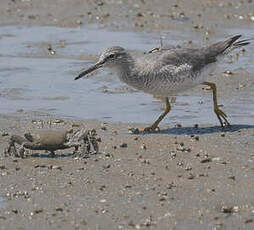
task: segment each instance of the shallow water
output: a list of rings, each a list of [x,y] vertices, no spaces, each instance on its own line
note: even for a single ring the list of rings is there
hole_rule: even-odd
[[[89,78],[77,81],[73,80],[81,68],[89,66],[95,56],[108,46],[119,45],[131,50],[142,51],[147,51],[159,44],[160,34],[108,31],[94,26],[78,28],[72,28],[7,26],[1,27],[0,38],[0,113],[11,113],[21,109],[25,111],[42,111],[66,117],[77,119],[96,119],[113,122],[117,121],[126,122],[132,122],[151,123],[161,112],[164,105],[149,95],[126,88],[125,84],[121,83],[115,75],[106,71],[100,71]],[[173,107],[172,111],[163,122],[178,123],[186,125],[192,125],[196,123],[205,123],[218,124],[211,105],[211,94],[197,96],[190,91],[177,97],[177,102]],[[243,94],[239,101],[239,94],[223,100],[223,104],[230,115],[230,120],[236,123],[252,124],[254,112],[253,95]],[[167,32],[167,43],[173,45],[183,43],[178,41],[197,39],[195,34],[182,34],[176,31]],[[244,63],[245,71],[254,72],[250,61],[254,58],[253,54],[248,53],[235,64],[234,68],[238,68]],[[56,54],[51,55],[47,48],[50,43]],[[251,34],[251,30],[247,29],[241,32],[247,36]],[[235,34],[240,32],[231,30],[228,34]],[[199,105],[198,101],[207,102]]]

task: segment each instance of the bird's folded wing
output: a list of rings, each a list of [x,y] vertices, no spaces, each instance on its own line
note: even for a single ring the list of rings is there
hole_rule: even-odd
[[[183,63],[185,64],[179,64],[178,66],[170,64],[163,67],[159,70],[159,74],[156,77],[165,78],[166,81],[170,81],[172,83],[178,83],[182,82],[187,78],[193,74],[193,70],[192,72],[193,66],[187,63]]]

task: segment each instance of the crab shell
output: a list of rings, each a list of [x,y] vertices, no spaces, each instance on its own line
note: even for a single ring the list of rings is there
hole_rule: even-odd
[[[62,149],[68,147],[65,144],[67,140],[67,137],[68,131],[64,130],[38,130],[40,131],[36,131],[36,133],[26,133],[24,134],[25,138],[29,141],[24,144],[24,147],[31,149],[38,150],[53,150]]]

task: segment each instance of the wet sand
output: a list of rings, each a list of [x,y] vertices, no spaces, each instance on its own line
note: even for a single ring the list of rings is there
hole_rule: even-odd
[[[97,121],[81,121],[63,120],[63,122],[54,124],[56,118],[45,115],[22,114],[6,117],[2,115],[0,120],[1,126],[5,133],[15,133],[20,134],[26,130],[35,130],[41,127],[39,121],[44,120],[45,124],[51,119],[54,129],[63,128],[69,128],[73,125],[78,125],[96,129],[102,140],[100,144],[100,154],[94,155],[87,159],[78,160],[71,158],[71,150],[57,151],[58,158],[52,159],[45,152],[32,151],[32,156],[25,159],[2,157],[0,166],[1,184],[0,193],[4,200],[0,204],[0,213],[1,229],[147,229],[253,229],[253,163],[254,157],[253,152],[254,146],[253,142],[254,126],[242,125],[235,125],[222,131],[220,127],[212,126],[173,128],[162,126],[159,134],[136,135],[128,133],[128,124],[102,124]],[[0,146],[1,150],[5,147],[9,136],[3,136]],[[138,124],[134,127],[143,127]]]
[[[122,123],[107,123],[103,125],[101,121],[85,120],[73,120],[36,111],[32,112],[19,112],[0,115],[0,150],[2,154],[11,134],[22,135],[25,131],[41,129],[41,119],[47,125],[50,120],[54,129],[76,126],[95,128],[102,141],[100,145],[100,154],[94,155],[87,159],[72,159],[70,149],[57,152],[58,157],[53,159],[42,152],[34,151],[30,157],[23,159],[1,156],[0,167],[1,184],[0,189],[0,229],[198,229],[254,229],[253,179],[254,140],[254,125],[246,124],[243,116],[243,122],[223,130],[217,126],[216,119],[211,125],[204,122],[199,127],[187,126],[176,128],[171,124],[162,124],[160,133],[138,135],[127,132],[130,127],[144,127],[146,124]],[[163,1],[155,6],[152,1],[139,1],[135,4],[131,1],[93,1],[84,3],[84,1],[74,1],[70,7],[69,1],[17,1],[2,1],[0,12],[1,25],[48,25],[73,27],[84,26],[88,23],[98,23],[102,26],[117,30],[143,30],[159,31],[177,28],[186,31],[192,30],[209,37],[215,37],[223,33],[224,29],[253,25],[252,15],[254,4],[251,0],[240,3],[236,1],[196,1],[178,1],[170,3]],[[232,77],[223,78],[221,85],[220,100],[230,97],[237,92],[240,99],[242,94],[253,97],[253,74],[241,70]],[[126,20],[119,22],[123,16]],[[239,91],[239,81],[242,86]],[[200,112],[200,117],[206,116]]]
[[[207,0],[202,2],[195,0],[170,1],[162,0],[159,5],[150,0],[132,1],[113,0],[107,1],[102,0],[94,1],[73,0],[71,6],[68,0],[56,0],[50,1],[28,0],[29,1],[16,0],[12,1],[4,0],[1,3],[1,25],[19,24],[32,25],[49,25],[73,27],[89,23],[95,23],[104,26],[117,29],[146,30],[168,30],[180,27],[184,32],[187,28],[191,27],[195,30],[203,31],[208,29],[213,33],[226,27],[231,27],[237,25],[241,26],[254,23],[253,4],[251,0],[242,1],[232,0],[219,1],[215,0]]]

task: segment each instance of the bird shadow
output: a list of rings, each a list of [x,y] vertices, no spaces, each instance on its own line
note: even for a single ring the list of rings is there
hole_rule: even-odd
[[[236,124],[237,125],[232,125],[224,127],[219,126],[203,127],[190,127],[172,128],[164,129],[157,132],[145,133],[142,135],[147,135],[156,133],[161,134],[165,134],[184,135],[196,135],[209,134],[223,132],[223,133],[230,132],[230,133],[238,131],[244,129],[249,129],[254,128],[254,125]]]

